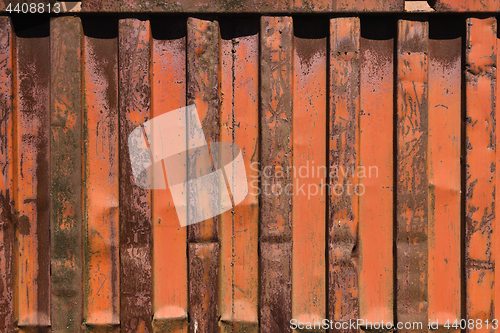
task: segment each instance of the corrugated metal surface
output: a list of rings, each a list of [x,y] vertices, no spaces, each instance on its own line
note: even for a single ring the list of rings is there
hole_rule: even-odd
[[[500,246],[496,239],[496,181],[499,177],[496,128],[498,84],[496,66],[500,51],[496,17],[492,16],[282,16],[188,16],[117,17],[106,16],[0,17],[0,204],[0,332],[291,332],[290,319],[311,323],[327,319],[340,323],[359,318],[374,322],[439,322],[441,330],[446,320],[482,319],[482,331],[500,316],[500,283],[494,262]],[[211,219],[184,228],[178,224],[171,190],[138,188],[134,180],[127,138],[133,129],[148,120],[188,104],[195,104],[207,142],[235,142],[241,149],[250,189],[248,197],[233,209]],[[83,8],[103,9],[104,3],[83,1]],[[321,10],[342,4],[316,4]],[[329,331],[356,332],[350,327]],[[419,333],[426,329],[401,329]]]

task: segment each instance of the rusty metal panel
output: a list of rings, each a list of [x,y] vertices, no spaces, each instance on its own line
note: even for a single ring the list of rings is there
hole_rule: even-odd
[[[154,1],[145,1],[141,0],[133,1],[82,0],[82,11],[87,12],[141,12],[158,13],[162,12],[179,13],[261,13],[265,14],[274,13],[317,13],[340,12],[403,12],[404,8],[404,0],[392,0],[388,1],[378,0],[358,0],[354,1],[342,0],[326,0],[316,1],[296,0],[292,1],[286,0],[261,1],[247,0],[223,1],[224,0],[211,1],[207,0],[199,1],[190,0],[174,2]]]
[[[500,250],[495,234],[498,229],[496,192],[499,137],[496,132],[498,81],[496,75],[499,48],[496,17],[490,16],[414,16],[263,16],[233,17],[211,16],[68,16],[24,18],[0,16],[0,224],[0,332],[281,332],[302,331],[329,332],[392,331],[375,323],[421,323],[422,327],[399,327],[396,331],[423,332],[431,323],[440,331],[494,331],[499,312],[500,274],[495,274],[495,259]],[[235,202],[234,178],[223,178],[231,195],[231,208],[201,222],[181,226],[174,191],[168,186],[158,189],[142,185],[134,173],[137,166],[148,168],[153,157],[153,134],[146,123],[193,103],[208,145],[221,141],[238,145],[248,192],[239,204]],[[222,154],[213,148],[202,153],[194,150],[185,154],[186,171],[191,165],[208,174],[218,168]],[[200,197],[190,182],[182,194],[189,220],[199,207],[217,206],[223,199],[214,191],[212,197]],[[313,12],[341,6],[339,1],[322,1],[310,6]],[[167,179],[168,162],[165,158],[152,176]],[[303,1],[287,4],[288,15],[309,5]],[[195,144],[197,134],[186,130],[186,144]],[[105,3],[135,10],[135,2]],[[138,138],[128,137],[138,128]],[[187,129],[194,119],[186,118]]]

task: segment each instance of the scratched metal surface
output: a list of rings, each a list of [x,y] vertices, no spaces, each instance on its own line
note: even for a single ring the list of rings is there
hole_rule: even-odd
[[[335,323],[361,319],[372,322],[439,321],[441,332],[447,319],[500,319],[500,274],[495,274],[495,261],[499,254],[496,182],[500,177],[496,112],[499,87],[496,70],[500,52],[500,42],[495,15],[425,16],[276,16],[269,13],[261,16],[231,17],[205,16],[152,17],[66,16],[26,20],[21,17],[0,16],[0,304],[0,332],[291,332],[290,319],[306,322],[328,319]],[[239,206],[214,218],[186,227],[179,226],[170,189],[144,189],[135,185],[127,138],[134,128],[155,117],[191,103],[195,103],[207,142],[234,142],[241,148],[251,194]],[[343,1],[317,2],[312,10],[341,7]],[[83,1],[84,10],[105,10],[103,1]],[[115,3],[131,11],[142,10],[138,2]],[[288,13],[307,7],[305,3],[285,4]],[[351,327],[318,331],[358,332]],[[378,1],[356,1],[367,6]],[[425,329],[402,329],[408,332],[421,332]],[[209,11],[221,11],[217,4]],[[209,10],[202,6],[192,12]]]

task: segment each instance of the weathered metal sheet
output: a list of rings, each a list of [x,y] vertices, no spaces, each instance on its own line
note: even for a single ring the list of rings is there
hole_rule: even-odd
[[[330,20],[330,90],[329,103],[330,107],[329,128],[329,170],[328,177],[330,188],[328,206],[328,310],[328,318],[337,322],[359,319],[358,260],[359,251],[356,247],[358,243],[359,203],[359,182],[358,172],[360,153],[359,149],[360,85],[360,19],[355,17],[337,18]],[[347,329],[343,332],[356,332],[357,330]]]
[[[461,105],[462,99],[461,84],[462,44],[461,31],[466,23],[459,19],[430,20],[429,34],[428,125],[428,149],[427,154],[428,176],[428,277],[428,318],[432,323],[437,321],[442,328],[448,319],[451,323],[461,319],[461,300],[463,296],[461,272],[461,233],[461,137],[462,114]]]
[[[180,226],[174,206],[172,195],[169,189],[155,189],[152,194],[153,270],[153,304],[154,328],[155,332],[187,332],[188,324],[188,275],[187,252],[187,228]],[[186,105],[186,19],[180,19],[167,21],[161,20],[152,21],[153,40],[152,45],[152,79],[151,83],[152,95],[151,105],[153,118],[169,111],[177,109]]]
[[[0,113],[1,117],[0,128],[0,167],[1,171],[0,192],[0,313],[0,331],[7,332],[15,331],[14,297],[14,271],[15,221],[14,201],[15,181],[17,174],[14,158],[15,151],[14,140],[14,81],[14,31],[11,19],[7,17],[0,17]]]
[[[293,128],[292,134],[293,146],[293,181],[292,234],[293,238],[292,265],[292,317],[302,322],[320,322],[326,315],[325,249],[326,213],[326,203],[327,189],[326,184],[327,128],[327,35],[328,27],[323,20],[311,20],[299,21],[294,27],[293,80]]]
[[[403,322],[427,322],[427,305],[428,225],[428,179],[427,160],[428,138],[428,22],[404,20],[399,20],[398,24],[397,95],[397,184],[396,200],[397,220],[397,278],[398,282],[397,301],[397,319]]]
[[[51,169],[51,207],[51,296],[52,332],[79,332],[81,328],[83,303],[82,284],[82,245],[83,241],[82,224],[82,108],[81,100],[82,72],[81,60],[83,31],[80,17],[60,17],[51,19],[51,101],[50,105],[51,151],[50,157]]]
[[[220,241],[221,245],[220,262],[220,324],[222,332],[259,332],[258,316],[259,273],[258,246],[259,216],[258,176],[259,150],[259,33],[260,25],[258,19],[246,19],[236,22],[230,21],[221,25],[221,102],[220,117],[221,125],[220,142],[232,142],[240,146],[245,164],[246,176],[250,183],[248,197],[231,210],[223,213],[220,218]]]
[[[342,0],[326,0],[316,1],[296,0],[292,1],[286,0],[261,1],[247,0],[223,1],[224,0],[211,1],[207,0],[197,1],[190,0],[174,2],[135,0],[137,1],[126,1],[82,0],[82,11],[87,12],[139,12],[162,13],[166,12],[175,13],[264,13],[317,13],[340,12],[403,12],[404,8],[404,0],[392,0],[388,1],[376,0],[358,0],[354,1]]]
[[[303,323],[332,319],[331,332],[357,332],[356,328],[341,324],[359,318],[374,323],[423,321],[423,329],[403,328],[398,331],[422,331],[429,321],[439,321],[440,331],[459,331],[443,326],[447,320],[476,319],[476,330],[498,316],[499,274],[494,274],[495,253],[500,253],[500,242],[494,241],[497,178],[496,96],[499,90],[496,72],[499,45],[495,18],[436,17],[429,17],[381,17],[264,16],[260,17],[160,17],[101,18],[65,16],[27,19],[0,17],[0,202],[0,331],[143,332],[291,332],[291,318]],[[250,194],[243,202],[220,216],[186,227],[180,227],[171,190],[143,189],[134,180],[131,163],[140,163],[128,145],[128,135],[145,121],[186,105],[195,103],[207,142],[234,142],[241,148]],[[310,5],[311,11],[338,7],[339,1],[322,1]],[[197,202],[195,189],[185,196],[191,210],[207,202]],[[304,8],[310,4],[296,1],[290,8]],[[189,154],[186,164],[199,162]],[[150,141],[145,135],[141,144],[147,148]],[[209,162],[218,160],[213,151]]]
[[[135,184],[131,168],[131,158],[140,158],[140,156],[129,156],[128,138],[133,129],[150,119],[151,99],[150,63],[151,59],[151,29],[149,21],[132,18],[119,20],[119,40],[118,45],[119,51],[119,130],[120,142],[119,146],[120,182],[120,284],[120,314],[121,332],[136,332],[141,333],[152,332],[152,274],[151,190],[141,188]]]
[[[464,143],[466,152],[466,190],[465,194],[466,204],[465,218],[466,228],[465,240],[466,298],[466,319],[494,320],[494,305],[495,255],[493,251],[493,238],[495,215],[495,174],[496,170],[495,165],[496,158],[495,151],[495,97],[497,23],[495,17],[482,18],[468,18],[467,22],[465,91],[466,95],[466,123]]]
[[[49,231],[50,205],[50,104],[50,43],[49,38],[50,30],[49,21],[44,18],[30,21],[20,21],[16,27],[16,56],[15,115],[16,129],[14,134],[17,144],[15,158],[18,172],[15,204],[17,224],[16,233],[17,244],[16,297],[18,324],[21,332],[26,332],[32,327],[43,329],[50,326],[50,235]]]
[[[94,19],[84,19],[83,58],[83,169],[83,186],[84,203],[83,207],[85,240],[84,245],[85,265],[83,282],[84,288],[84,324],[87,332],[116,332],[120,323],[119,229],[119,192],[118,85],[118,34],[115,20],[110,22]]]
[[[364,192],[359,198],[359,229],[358,233],[359,245],[359,317],[368,322],[394,322],[393,309],[394,296],[393,273],[393,231],[394,219],[393,215],[394,193],[394,145],[393,136],[386,135],[394,131],[394,46],[395,24],[390,20],[381,25],[373,19],[361,23],[361,35],[360,46],[361,50],[360,125],[360,171],[360,183]]]
[[[260,186],[261,191],[260,202],[260,283],[261,287],[260,308],[260,327],[262,332],[292,332],[289,323],[292,317],[291,309],[292,209],[292,191],[282,191],[274,193],[268,189],[292,187],[292,113],[292,55],[293,25],[291,17],[275,17],[263,16],[261,20],[260,65],[260,77],[265,79],[260,81],[260,125],[261,129]]]

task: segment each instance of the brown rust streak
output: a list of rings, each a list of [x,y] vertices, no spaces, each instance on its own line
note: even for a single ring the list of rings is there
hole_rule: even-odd
[[[194,18],[189,18],[187,22],[188,29],[187,30],[188,50],[187,55],[187,105],[196,104],[197,111],[201,122],[203,131],[208,145],[212,142],[217,142],[219,137],[219,104],[220,100],[219,91],[219,46],[219,26],[217,21],[213,20],[206,20]],[[218,241],[218,216],[189,226],[188,237],[190,242],[203,242],[201,241],[213,242]],[[196,195],[191,195],[188,188],[188,194],[189,206],[193,206]]]
[[[397,320],[405,322],[422,322],[425,326],[427,318],[428,232],[427,178],[428,106],[428,22],[400,20],[398,24],[398,37],[399,41],[398,56],[397,108],[398,112],[397,123],[397,144],[398,148],[397,179],[398,184],[397,191],[397,274],[398,279],[397,306]]]
[[[290,332],[291,306],[291,277],[292,191],[284,191],[279,195],[273,195],[269,189],[273,186],[283,188],[292,183],[292,77],[293,28],[291,17],[261,17],[261,47],[260,70],[261,112],[260,116],[261,128],[261,181],[260,212],[261,217],[260,228],[260,256],[261,278],[260,321],[261,332]]]
[[[82,28],[80,19],[72,17],[52,18],[51,25],[51,135],[51,253],[51,274],[52,296],[51,300],[52,318],[52,332],[80,331],[82,318],[82,232],[81,193],[82,180],[81,135],[81,54]]]
[[[219,256],[220,247],[219,243],[190,243],[188,247],[189,263],[189,314],[190,318],[189,329],[189,333],[205,333],[218,332],[218,296]]]
[[[10,17],[0,17],[0,24],[0,168],[1,172],[0,185],[0,293],[0,332],[11,332],[15,329],[14,306],[14,270],[13,263],[15,235],[15,220],[13,199],[13,192],[16,173],[14,168],[13,153],[14,155],[13,128],[14,121],[13,108],[13,65],[14,39],[12,23]]]
[[[49,23],[45,17],[28,22],[18,21],[19,25],[16,29],[17,72],[16,99],[17,105],[16,126],[18,145],[16,167],[19,171],[19,184],[16,196],[16,210],[18,214],[18,223],[17,236],[19,243],[19,262],[17,274],[19,322],[19,327],[50,326],[50,278],[49,209],[50,200],[49,195],[50,188],[49,149],[50,122],[49,117],[50,56]]]
[[[187,105],[195,104],[205,137],[208,145],[219,140],[220,125],[219,112],[220,95],[219,88],[220,65],[219,61],[220,47],[220,35],[218,22],[210,19],[201,19],[190,17],[187,22]],[[199,223],[188,226],[189,254],[189,332],[205,333],[216,332],[218,325],[218,294],[219,230],[219,217],[214,217]],[[188,209],[197,209],[197,196],[188,187]],[[217,198],[214,197],[209,205],[217,205]],[[196,163],[196,158],[190,157],[187,163]]]
[[[355,187],[359,182],[356,169],[359,164],[359,118],[360,106],[359,95],[360,73],[359,52],[360,40],[360,18],[337,18],[330,21],[330,92],[329,157],[330,191],[328,207],[328,251],[329,255],[328,278],[328,316],[330,320],[343,322],[352,319],[356,320],[359,316],[358,284],[357,267],[358,259],[357,255],[358,211],[358,195],[343,190],[340,195],[333,194],[333,186],[340,184],[344,190],[350,184]],[[358,331],[349,329],[342,332]]]
[[[152,251],[151,216],[151,192],[135,185],[132,173],[127,141],[132,130],[149,119],[151,90],[150,85],[150,51],[151,34],[149,21],[143,21],[136,19],[120,19],[119,24],[119,80],[120,160],[120,257],[121,327],[122,332],[152,332],[152,278],[151,273]]]

